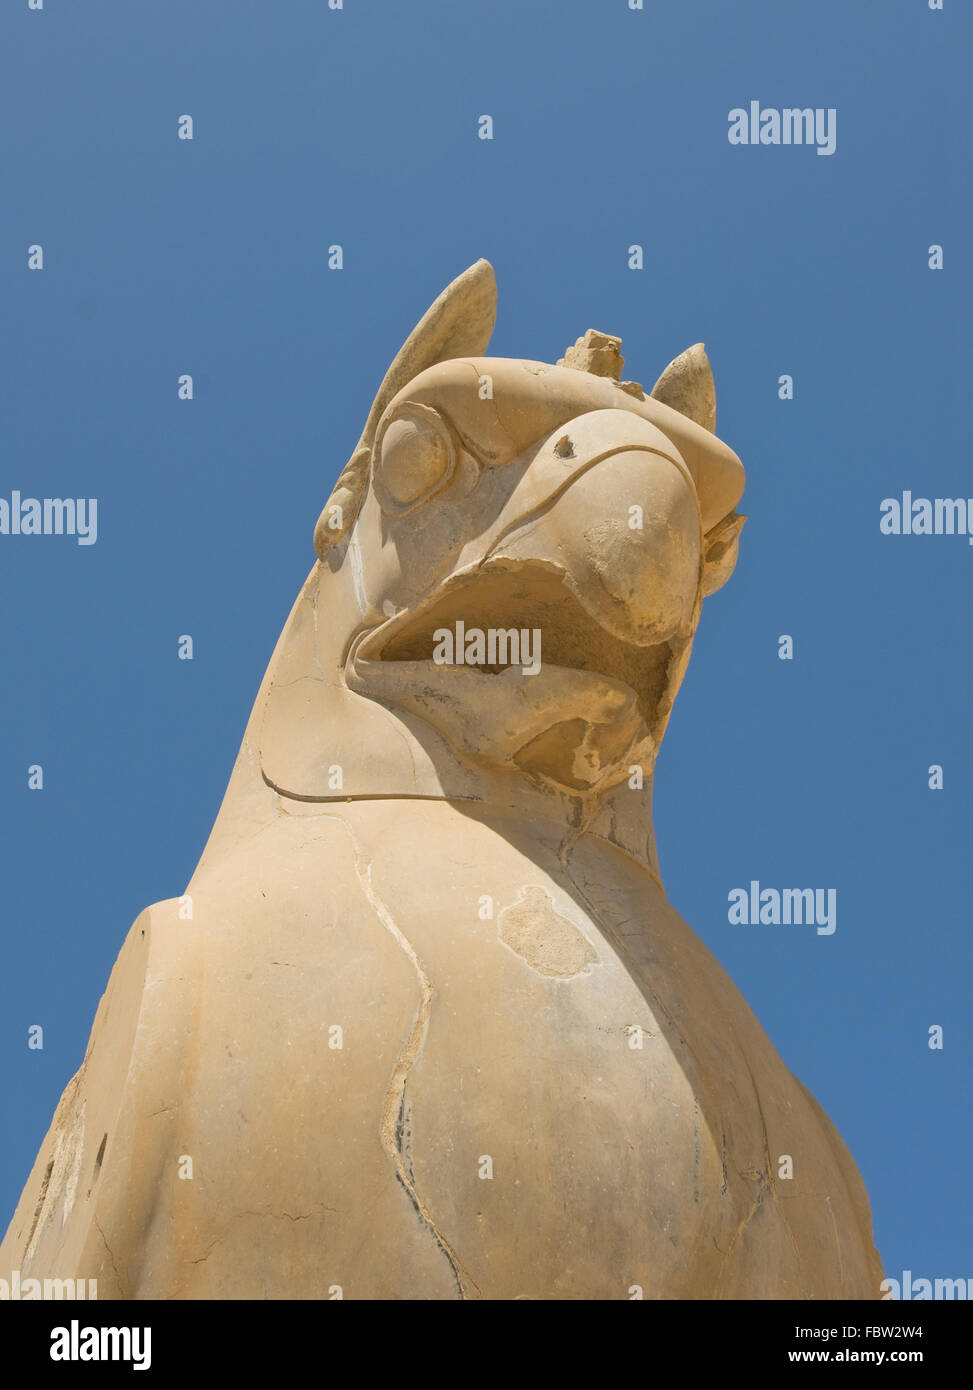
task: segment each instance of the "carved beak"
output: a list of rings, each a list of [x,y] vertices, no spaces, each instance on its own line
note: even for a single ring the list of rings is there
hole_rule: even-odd
[[[493,525],[477,540],[478,558],[461,568],[420,602],[360,637],[345,669],[350,689],[421,711],[434,723],[452,725],[465,751],[524,766],[524,755],[560,785],[585,789],[619,773],[634,746],[646,760],[654,755],[684,666],[700,604],[701,528],[693,479],[675,449],[655,427],[625,412],[601,411],[581,417],[539,445],[529,467]],[[538,635],[539,669],[530,671],[485,649],[472,660],[458,653],[438,666],[434,654],[441,635],[497,632]]]

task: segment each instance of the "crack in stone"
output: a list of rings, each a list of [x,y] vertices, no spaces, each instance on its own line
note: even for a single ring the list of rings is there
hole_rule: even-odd
[[[352,844],[355,872],[363,893],[382,925],[410,961],[418,980],[420,997],[410,1034],[399,1055],[391,1076],[383,1107],[380,1135],[382,1146],[392,1163],[398,1180],[408,1195],[416,1212],[432,1234],[448,1262],[462,1299],[469,1299],[467,1283],[479,1294],[480,1290],[438,1227],[418,1192],[407,1156],[403,1151],[405,1091],[409,1073],[417,1057],[427,1032],[432,1002],[432,987],[416,952],[395,921],[388,906],[375,890],[371,876],[372,866],[363,846],[348,823],[342,817],[332,815],[324,817],[337,821],[345,830]]]
[[[722,1131],[721,1152],[722,1182],[721,1185],[721,1195],[725,1197],[728,1189],[728,1173],[726,1143],[726,1135],[725,1130]]]
[[[839,1287],[844,1289],[844,1278],[840,1236],[837,1223],[832,1205],[830,1196],[825,1197],[832,1226],[836,1250],[838,1266]]]
[[[780,1204],[773,1177],[774,1167],[770,1149],[768,1128],[758,1085],[748,1058],[738,1039],[734,1037],[747,1070],[753,1091],[763,1132],[764,1148],[767,1164],[767,1182],[773,1204],[777,1212],[790,1246],[794,1253],[799,1279],[802,1271],[800,1251],[789,1223]]]
[[[254,1210],[248,1209],[238,1213],[241,1216],[269,1217],[275,1219],[287,1219],[294,1223],[320,1215],[325,1212],[335,1213],[336,1209],[322,1205],[312,1212],[293,1215],[285,1211],[276,1212],[269,1209],[263,1210]]]
[[[217,1244],[221,1243],[223,1237],[217,1237],[207,1248],[204,1255],[192,1261],[194,1266],[204,1262],[208,1259],[210,1254]]]
[[[124,1286],[124,1282],[115,1262],[114,1256],[96,1216],[93,1216],[93,1222],[103,1242],[108,1255],[120,1289]]]
[[[768,1195],[772,1195],[766,1182],[761,1175],[761,1186],[757,1197],[748,1213],[739,1224],[731,1239],[728,1247],[723,1257],[723,1267],[720,1272],[721,1282],[724,1273],[726,1264],[739,1240]]]

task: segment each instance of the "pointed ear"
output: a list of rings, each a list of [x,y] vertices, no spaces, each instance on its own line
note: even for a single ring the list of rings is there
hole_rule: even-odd
[[[323,559],[329,547],[347,536],[358,512],[367,482],[373,442],[377,425],[389,402],[399,390],[426,368],[457,357],[480,356],[486,352],[495,325],[497,293],[494,272],[489,262],[481,258],[447,286],[415,327],[391,363],[370,410],[362,435],[317,523],[314,539],[316,552]]]
[[[672,361],[659,378],[651,392],[651,396],[678,411],[714,434],[716,425],[716,399],[714,378],[703,344],[698,342]]]

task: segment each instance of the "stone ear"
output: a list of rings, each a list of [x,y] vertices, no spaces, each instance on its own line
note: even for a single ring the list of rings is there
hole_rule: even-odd
[[[671,407],[714,434],[716,427],[716,396],[714,379],[704,344],[697,343],[675,358],[661,375],[650,393],[652,397]]]
[[[317,523],[314,535],[315,550],[322,559],[332,545],[346,538],[357,515],[367,485],[372,448],[378,423],[392,398],[420,372],[440,362],[459,357],[480,356],[486,353],[495,323],[497,294],[494,272],[489,262],[481,258],[453,281],[438,296],[397,353],[384,378],[370,410],[362,435]]]

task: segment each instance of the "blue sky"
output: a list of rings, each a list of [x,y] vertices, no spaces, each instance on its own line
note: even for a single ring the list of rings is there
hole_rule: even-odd
[[[589,326],[622,336],[627,375],[649,385],[679,350],[704,339],[718,380],[718,429],[748,468],[742,560],[730,585],[709,601],[656,773],[656,826],[669,898],[732,974],[783,1057],[833,1117],[865,1177],[886,1272],[971,1277],[971,1209],[957,1180],[971,1145],[967,872],[970,861],[970,547],[962,536],[882,536],[878,506],[886,496],[971,497],[968,337],[958,327],[969,298],[968,15],[956,0],[931,13],[925,0],[725,0],[557,1],[349,0],[336,12],[322,0],[89,0],[31,11],[19,0],[0,15],[5,170],[0,249],[4,317],[1,493],[99,498],[99,540],[0,536],[5,679],[0,683],[0,815],[4,906],[0,934],[0,1228],[12,1211],[62,1088],[80,1063],[95,1007],[128,926],[145,905],[183,892],[218,808],[258,684],[291,603],[312,562],[311,531],[393,353],[442,285],[482,254],[495,264],[501,297],[493,352],[553,361]],[[729,924],[726,894],[749,883],[837,888],[837,932]],[[837,150],[729,145],[727,112],[750,104],[837,109]],[[181,633],[195,637],[195,661],[175,659]],[[196,399],[179,403],[175,382],[192,373]],[[44,765],[44,791],[27,790],[28,765]],[[44,1051],[27,1050],[27,1028],[44,1025]],[[31,244],[44,245],[44,271],[26,270]],[[778,660],[779,635],[794,636],[795,660]],[[344,247],[344,270],[326,268],[331,243]],[[477,139],[479,115],[494,117],[494,140]],[[175,138],[184,113],[194,116],[193,142]],[[778,400],[780,375],[794,376],[794,400]],[[644,246],[645,269],[627,268],[633,243]],[[927,268],[931,244],[944,246],[943,270]],[[932,763],[944,766],[943,790],[927,787]],[[929,1026],[943,1026],[944,1049],[928,1049]]]

